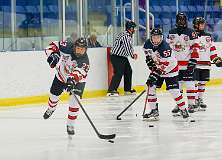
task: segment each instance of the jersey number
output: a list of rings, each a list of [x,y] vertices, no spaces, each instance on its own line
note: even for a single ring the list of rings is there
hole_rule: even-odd
[[[65,41],[60,41],[60,45],[64,47],[68,46],[67,45],[67,42]]]
[[[164,57],[170,57],[171,55],[171,50],[167,50],[163,52]]]

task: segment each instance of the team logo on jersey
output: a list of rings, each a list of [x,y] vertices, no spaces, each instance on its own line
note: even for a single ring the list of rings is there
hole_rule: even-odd
[[[211,41],[211,37],[206,37],[206,42],[210,43],[209,42]]]
[[[174,46],[174,50],[178,52],[183,50],[184,49],[180,42],[178,42],[180,41],[176,42]]]
[[[184,40],[187,41],[189,41],[189,37],[188,36],[184,36]]]
[[[64,68],[64,72],[67,74],[68,74],[72,73],[77,66],[78,65],[76,60],[72,60],[74,61],[70,61],[65,64]]]

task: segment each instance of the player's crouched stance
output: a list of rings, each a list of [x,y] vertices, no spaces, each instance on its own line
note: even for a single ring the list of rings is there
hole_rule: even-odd
[[[159,29],[153,29],[151,32],[151,38],[146,41],[143,48],[144,48],[145,53],[146,57],[146,62],[151,72],[147,81],[147,92],[148,96],[147,101],[150,107],[151,111],[148,113],[144,114],[143,119],[146,120],[150,121],[155,120],[159,120],[159,113],[157,100],[156,93],[156,88],[160,88],[165,80],[167,88],[167,89],[171,94],[176,102],[176,103],[179,108],[180,113],[184,119],[185,119],[189,117],[189,115],[185,106],[185,102],[181,93],[180,93],[178,81],[178,64],[176,59],[174,55],[172,54],[170,46],[166,42],[163,38],[163,34],[161,30]],[[147,109],[149,107],[146,107],[146,111]]]
[[[75,135],[74,127],[74,123],[77,118],[78,112],[80,107],[77,102],[76,97],[79,99],[83,93],[86,81],[87,73],[89,69],[89,61],[87,53],[86,54],[87,48],[87,41],[83,38],[79,38],[74,42],[70,39],[66,41],[52,42],[49,47],[45,49],[46,54],[48,58],[47,57],[47,61],[51,68],[56,68],[56,74],[50,89],[50,95],[48,101],[48,108],[42,117],[47,120],[53,113],[56,109],[59,99],[59,97],[65,89],[69,94],[70,92],[69,109],[67,120],[67,131],[68,135]]]

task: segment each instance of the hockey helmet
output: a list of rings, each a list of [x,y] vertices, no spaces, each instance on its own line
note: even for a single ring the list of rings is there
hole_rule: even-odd
[[[158,46],[160,43],[161,45],[161,43],[163,40],[163,33],[161,29],[159,28],[155,28],[151,30],[150,35],[150,40],[151,42],[154,46]]]
[[[204,30],[205,24],[206,22],[204,18],[202,17],[195,17],[193,20],[193,27],[195,31],[199,31]],[[200,28],[200,24],[204,24],[203,28]]]
[[[77,39],[74,43],[74,51],[77,57],[79,57],[85,54],[87,50],[87,40],[85,38],[81,37]]]
[[[176,27],[181,28],[186,28],[187,26],[187,16],[184,14],[186,13],[180,12],[176,15]]]
[[[137,26],[135,22],[131,21],[127,21],[125,25],[125,30],[131,30],[132,33],[136,32],[135,31],[135,27]]]

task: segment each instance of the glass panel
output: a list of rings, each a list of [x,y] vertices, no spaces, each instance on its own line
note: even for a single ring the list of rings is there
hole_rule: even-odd
[[[78,31],[77,14],[77,0],[66,0],[65,3],[65,25],[66,37],[69,36],[71,36],[75,42],[76,38],[77,40],[78,35]]]
[[[11,0],[0,0],[0,51],[5,51],[10,50],[11,46]]]
[[[85,34],[90,36],[93,35],[97,36],[97,41],[103,46],[109,45],[111,41],[110,42],[111,38],[109,38],[108,34],[110,34],[111,26],[112,22],[111,21],[112,10],[111,1],[109,0],[88,0],[88,21],[84,26]],[[90,46],[93,47],[93,46],[94,45]]]
[[[40,0],[34,0],[30,1],[26,0],[16,0],[16,5],[15,9],[16,13],[15,38],[15,50],[40,50],[41,48],[41,30],[40,11]]]
[[[51,41],[61,40],[62,38],[62,0],[43,0],[43,21],[42,28],[43,44],[44,49],[49,43]]]

